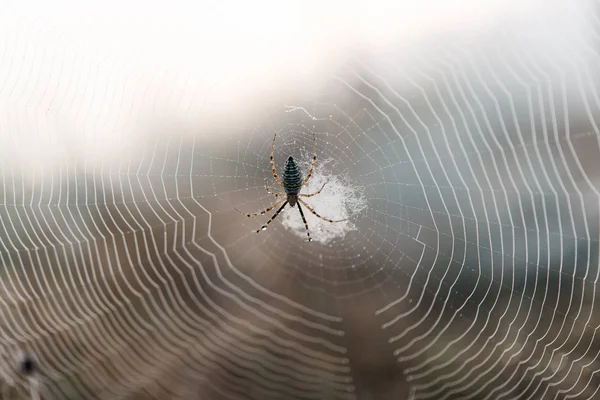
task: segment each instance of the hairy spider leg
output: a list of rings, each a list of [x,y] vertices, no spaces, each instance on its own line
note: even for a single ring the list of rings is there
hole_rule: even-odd
[[[317,192],[310,194],[300,194],[297,196],[308,197],[312,197],[316,195],[320,194],[323,189],[328,182],[325,182],[322,186]]]
[[[269,220],[265,224],[261,226],[261,228],[256,231],[258,233],[262,231],[267,229],[267,227],[279,214],[288,203],[288,202],[286,199],[285,202],[283,204]]]
[[[283,199],[266,209],[260,212],[248,214],[249,213],[244,213],[236,208],[233,208],[241,214],[247,216],[247,217],[251,217],[259,215],[262,215],[270,211],[285,201],[287,202],[286,199]]]
[[[275,180],[279,185],[283,187],[284,186],[282,182],[278,176],[276,170],[274,159],[275,142],[276,138],[276,134],[275,132],[272,144],[272,151],[270,157],[270,162],[272,169],[273,176]]]
[[[268,193],[275,196],[279,197],[280,196],[286,196],[286,194],[284,193],[280,193],[272,192],[268,186],[267,179],[266,177],[265,179],[265,187]]]
[[[298,208],[303,222],[304,223],[307,235],[307,242],[311,242],[312,240],[309,230],[308,225],[306,220],[301,206],[299,202],[298,204]]]
[[[338,220],[333,220],[323,217],[317,213],[314,209],[307,204],[307,203],[300,199],[297,200],[304,205],[306,207],[307,207],[310,212],[319,218],[328,222],[333,223],[345,221],[349,218]]]
[[[311,177],[313,173],[314,167],[316,163],[317,156],[316,141],[316,136],[314,132],[313,131],[313,136],[314,152],[313,159],[311,165],[311,167],[306,177],[301,186],[303,186],[308,182]]]

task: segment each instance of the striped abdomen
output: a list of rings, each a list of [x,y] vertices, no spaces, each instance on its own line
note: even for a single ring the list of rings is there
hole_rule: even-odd
[[[284,189],[287,195],[298,195],[300,191],[302,182],[302,176],[300,171],[297,165],[291,155],[286,162],[284,169],[283,180]]]

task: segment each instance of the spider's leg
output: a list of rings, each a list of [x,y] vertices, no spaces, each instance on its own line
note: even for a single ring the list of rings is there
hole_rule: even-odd
[[[312,240],[309,230],[308,225],[302,210],[300,203],[298,203],[298,207],[303,223],[304,223],[308,239],[306,240],[309,242],[313,241]]]
[[[323,189],[328,182],[325,182],[322,186],[317,192],[310,194],[300,194],[297,196],[307,197],[311,197],[319,194]]]
[[[276,212],[261,228],[256,231],[258,233],[262,231],[267,229],[267,227],[279,214],[287,204],[288,202],[286,199],[285,202],[283,204]]]
[[[276,182],[282,187],[284,186],[282,182],[278,176],[276,170],[274,159],[275,142],[276,138],[276,133],[275,133],[272,144],[272,151],[270,155],[270,163],[272,168],[273,176]]]
[[[241,214],[247,216],[247,217],[251,217],[259,215],[262,215],[270,211],[285,201],[287,200],[285,199],[283,199],[266,209],[260,212],[254,213],[244,213],[236,208],[233,208]]]
[[[317,157],[316,142],[316,136],[314,132],[313,133],[314,153],[312,163],[311,162],[311,167],[306,177],[301,186],[303,186],[308,182],[311,177],[312,176]]]
[[[268,193],[277,197],[283,196],[287,196],[286,195],[285,193],[278,193],[272,192],[269,188],[267,183],[267,179],[265,177],[265,187]]]
[[[305,207],[307,207],[310,212],[319,218],[326,221],[331,223],[340,222],[347,220],[347,217],[346,219],[336,220],[332,220],[321,216],[311,207],[305,202],[303,200],[299,199],[298,198],[298,202],[302,203]]]

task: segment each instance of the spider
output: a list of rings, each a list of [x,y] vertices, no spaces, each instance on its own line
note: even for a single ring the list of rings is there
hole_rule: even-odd
[[[312,241],[307,223],[301,205],[305,206],[312,214],[325,221],[332,223],[341,222],[348,219],[336,220],[332,220],[321,216],[311,207],[299,197],[311,197],[320,194],[327,182],[326,181],[317,192],[310,194],[299,194],[300,190],[309,180],[312,176],[317,157],[316,148],[316,136],[313,132],[314,154],[310,169],[305,179],[302,181],[302,175],[293,157],[289,156],[284,166],[283,179],[283,183],[277,174],[274,159],[275,142],[277,133],[274,135],[270,160],[273,176],[276,182],[284,189],[285,193],[278,193],[270,191],[265,178],[265,187],[268,193],[276,197],[284,197],[282,199],[266,209],[260,212],[248,214],[235,210],[248,217],[266,214],[281,204],[281,206],[269,220],[256,231],[258,233],[267,229],[267,227],[280,213],[288,203],[292,208],[297,204],[300,215],[305,226],[308,242]]]

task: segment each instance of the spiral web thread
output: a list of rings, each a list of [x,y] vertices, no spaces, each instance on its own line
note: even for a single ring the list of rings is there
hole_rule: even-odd
[[[46,33],[28,29],[24,47],[12,36],[4,37],[1,88],[3,138],[0,257],[3,266],[0,287],[3,397],[31,397],[32,380],[17,371],[22,354],[31,354],[40,367],[34,378],[45,398],[295,398],[375,399],[384,390],[415,399],[593,399],[600,389],[597,305],[599,197],[596,173],[600,149],[598,77],[596,73],[600,21],[595,6],[567,9],[579,23],[534,36],[550,46],[530,47],[518,21],[490,34],[493,45],[454,38],[409,57],[412,63],[397,63],[403,56],[387,48],[349,61],[307,101],[286,100],[273,109],[263,110],[239,132],[198,133],[194,127],[163,122],[204,113],[211,86],[155,68],[141,73],[125,59],[106,57],[101,64],[65,39],[54,48],[36,47]],[[234,207],[252,212],[264,209],[276,200],[264,190],[265,177],[272,183],[269,159],[273,134],[279,135],[274,160],[279,171],[290,154],[307,170],[311,158],[313,133],[317,139],[318,156],[312,192],[327,179],[338,180],[308,203],[322,215],[334,218],[346,212],[350,222],[321,242],[303,243],[297,210],[288,210],[263,233],[254,232],[269,215],[249,219],[234,212]],[[89,137],[106,144],[99,132],[116,130],[133,134],[148,128],[149,115],[157,134],[111,154],[62,162],[42,157],[63,145],[58,139],[41,134],[50,127],[72,138]],[[391,380],[381,383],[375,376],[378,365],[392,365]],[[19,164],[19,148],[42,150]],[[61,51],[74,55],[71,62],[56,56]],[[309,224],[319,233],[318,220]]]

